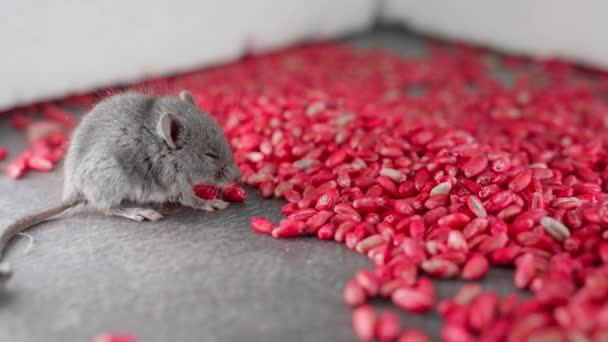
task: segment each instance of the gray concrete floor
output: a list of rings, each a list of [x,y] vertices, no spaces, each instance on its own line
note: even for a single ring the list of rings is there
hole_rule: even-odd
[[[87,342],[100,332],[121,331],[137,334],[144,342],[192,341],[351,341],[355,339],[351,326],[351,310],[342,304],[341,295],[343,286],[358,269],[373,267],[369,260],[339,244],[308,238],[292,240],[280,240],[254,233],[249,226],[250,217],[263,215],[279,221],[282,202],[277,200],[261,200],[256,191],[251,191],[246,202],[232,205],[224,211],[212,213],[182,210],[159,222],[136,223],[123,219],[89,215],[79,215],[45,223],[28,232],[35,238],[31,249],[26,255],[27,238],[20,238],[12,244],[7,256],[16,273],[6,292],[0,295],[0,342]],[[18,217],[53,202],[61,196],[62,172],[58,170],[51,173],[32,173],[16,183],[0,174],[0,226],[5,226]],[[411,55],[424,53],[424,44],[419,39],[397,31],[379,30],[351,38],[350,42],[361,48],[380,47]],[[414,326],[425,330],[437,341],[441,321],[435,314],[419,315],[402,313],[402,323],[407,327]],[[512,271],[494,268],[483,283],[488,288],[504,294],[512,291]],[[0,146],[7,146],[13,151],[21,151],[25,144],[24,137],[0,121]],[[458,281],[437,281],[438,298],[450,296],[463,284]],[[390,307],[388,303],[376,302],[377,307]]]

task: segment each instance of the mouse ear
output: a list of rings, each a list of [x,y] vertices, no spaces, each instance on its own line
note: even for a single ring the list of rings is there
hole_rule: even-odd
[[[193,97],[190,92],[186,91],[187,90],[182,90],[179,95],[180,99],[184,101],[188,102],[194,105],[196,105],[195,101]]]
[[[157,133],[167,144],[171,149],[177,149],[177,141],[179,133],[180,128],[179,124],[172,115],[168,113],[162,114],[157,123],[156,128]]]

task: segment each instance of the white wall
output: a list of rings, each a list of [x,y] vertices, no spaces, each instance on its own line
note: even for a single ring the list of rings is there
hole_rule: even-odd
[[[509,0],[499,1],[477,0],[383,0],[381,15],[383,21],[395,23],[407,23],[417,30],[439,36],[473,42],[506,51],[541,57],[561,57],[608,69],[608,0],[587,0],[583,1],[565,0]]]
[[[608,21],[604,17],[608,12],[607,0],[511,0],[499,1],[477,0],[167,0],[7,0],[0,2],[0,110],[21,104],[120,83],[137,81],[147,76],[163,75],[236,59],[251,47],[261,51],[282,47],[298,41],[333,37],[368,29],[376,18],[376,8],[380,5],[380,19],[386,22],[405,23],[418,30],[448,38],[467,40],[503,50],[539,56],[558,56],[608,68]]]
[[[242,55],[247,47],[263,50],[281,47],[297,41],[332,37],[369,28],[373,21],[375,0],[105,0],[56,0],[50,1],[30,0],[0,1],[0,110],[22,103],[61,96],[71,92],[87,91],[103,86],[138,80],[146,76],[161,75],[232,60]]]

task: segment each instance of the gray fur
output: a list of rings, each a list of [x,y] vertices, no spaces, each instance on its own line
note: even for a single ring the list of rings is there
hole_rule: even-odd
[[[8,242],[14,235],[38,223],[51,218],[69,208],[79,205],[110,215],[120,216],[140,221],[161,219],[162,215],[144,206],[154,203],[160,204],[171,202],[198,209],[210,211],[225,208],[227,203],[220,200],[202,200],[194,195],[191,185],[204,183],[221,187],[240,179],[240,172],[234,161],[232,151],[222,130],[212,118],[197,107],[190,92],[182,91],[179,98],[166,97],[156,98],[136,93],[126,93],[117,95],[100,102],[92,111],[85,115],[73,134],[65,161],[63,198],[60,205],[46,211],[51,216],[39,217],[27,216],[4,230],[0,236],[0,241]],[[7,265],[0,263],[0,284],[11,276],[11,272]],[[133,203],[144,207],[127,208],[124,203]],[[0,242],[0,255],[5,245]]]

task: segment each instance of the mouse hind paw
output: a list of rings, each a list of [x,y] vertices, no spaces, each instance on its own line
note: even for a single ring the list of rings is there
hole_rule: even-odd
[[[137,221],[142,221],[146,220],[153,221],[158,221],[162,219],[163,215],[152,209],[148,208],[116,208],[110,210],[109,214],[112,215],[126,218]]]

